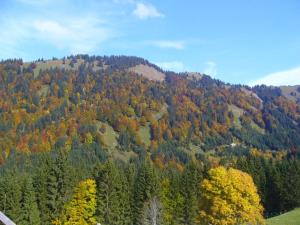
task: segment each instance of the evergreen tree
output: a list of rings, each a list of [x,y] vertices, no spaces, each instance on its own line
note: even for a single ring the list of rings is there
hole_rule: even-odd
[[[48,209],[49,205],[48,200],[48,178],[51,166],[53,162],[49,154],[43,154],[42,156],[41,154],[40,162],[38,168],[34,177],[34,181],[33,182],[36,194],[37,201],[38,207],[41,213],[40,215],[40,219],[42,224],[50,224],[51,220],[50,219],[50,215],[51,211]]]
[[[193,225],[196,223],[198,208],[198,204],[199,186],[200,180],[197,168],[195,164],[191,163],[186,166],[186,167],[182,175],[181,186],[181,193],[183,197],[183,212],[184,214],[183,223],[187,225]]]
[[[59,216],[62,211],[64,204],[69,200],[70,194],[72,190],[73,182],[72,176],[73,176],[72,170],[69,165],[67,155],[63,150],[59,150],[57,154],[54,159],[49,155],[45,155],[41,161],[41,168],[38,172],[34,183],[37,191],[37,195],[38,205],[43,213],[41,213],[41,221],[45,224],[51,224],[52,221]]]
[[[98,168],[95,177],[97,184],[97,208],[96,213],[98,221],[105,224],[118,225],[132,224],[130,220],[131,214],[129,198],[129,193],[128,184],[125,178],[124,174],[121,174],[113,163],[108,162]]]
[[[166,178],[164,178],[161,183],[160,190],[160,198],[162,206],[162,216],[163,224],[166,225],[181,224],[183,218],[182,214],[183,206],[183,198],[179,190],[178,185],[174,184],[174,182],[171,183],[170,179]]]
[[[10,218],[17,224],[21,221],[21,202],[22,196],[21,181],[21,177],[14,172],[13,171],[9,173],[0,178],[0,210]]]
[[[134,192],[132,202],[131,201],[133,212],[133,220],[134,224],[139,224],[141,223],[144,205],[150,198],[154,196],[157,190],[157,177],[154,169],[149,161],[147,161],[142,163],[142,164],[138,169],[137,175],[135,181],[134,188]]]
[[[24,181],[24,182],[22,190],[21,209],[21,214],[20,212],[21,219],[19,223],[21,225],[39,225],[40,223],[40,213],[38,207],[35,193],[33,187],[32,183],[32,179],[30,177],[26,177]]]

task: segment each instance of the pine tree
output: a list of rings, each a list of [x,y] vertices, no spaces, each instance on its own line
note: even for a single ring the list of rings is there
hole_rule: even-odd
[[[33,182],[36,194],[37,201],[38,205],[38,207],[41,213],[40,215],[40,219],[42,224],[51,224],[50,213],[51,215],[51,210],[48,209],[49,205],[48,200],[48,177],[50,174],[50,170],[52,162],[53,163],[51,158],[49,154],[44,154],[41,156],[41,160],[37,171],[34,177],[34,181]]]
[[[174,202],[172,198],[173,197],[171,192],[170,181],[168,178],[166,178],[162,180],[160,187],[160,197],[163,209],[163,216],[162,214],[164,224],[167,225],[171,225],[173,220],[174,220],[173,216],[175,205],[174,207]]]
[[[147,202],[151,197],[155,196],[155,195],[157,191],[157,183],[158,183],[156,174],[154,169],[149,161],[146,161],[139,167],[136,178],[134,186],[134,190],[133,199],[131,204],[132,204],[134,224],[138,224],[141,222],[142,218],[143,210],[145,202]]]
[[[33,187],[32,183],[32,179],[30,177],[26,177],[24,181],[24,182],[22,190],[21,209],[21,214],[20,212],[21,220],[19,223],[21,225],[39,225],[40,223],[40,213],[38,207],[35,193]]]
[[[37,191],[37,197],[38,205],[41,210],[41,219],[42,223],[47,225],[52,223],[52,221],[60,215],[63,209],[64,204],[69,200],[70,194],[72,190],[73,181],[72,177],[73,173],[69,165],[67,156],[65,151],[60,149],[54,159],[49,154],[44,156],[44,157],[41,161],[41,167],[36,176],[35,179],[34,185]]]
[[[2,177],[0,179],[0,210],[4,213],[10,218],[17,224],[21,221],[21,200],[22,196],[21,183],[21,176],[17,175],[15,171],[13,171],[8,174],[6,174]]]
[[[282,190],[282,185],[281,176],[277,168],[272,165],[272,163],[268,163],[266,166],[266,175],[267,179],[266,184],[266,194],[265,199],[266,197],[266,203],[265,208],[266,206],[266,211],[271,215],[275,213],[276,214],[280,212],[282,208],[282,195],[280,194]]]
[[[187,225],[193,225],[196,223],[198,208],[198,193],[199,189],[198,187],[200,182],[199,177],[199,175],[195,164],[193,163],[187,165],[184,171],[182,176],[181,187],[181,193],[183,197],[183,215],[184,213],[183,223]]]
[[[96,179],[97,185],[97,209],[96,213],[98,221],[105,224],[117,225],[124,224],[130,224],[131,210],[130,211],[129,193],[128,184],[125,178],[124,174],[120,174],[120,173],[113,163],[107,161],[104,165],[97,169]]]

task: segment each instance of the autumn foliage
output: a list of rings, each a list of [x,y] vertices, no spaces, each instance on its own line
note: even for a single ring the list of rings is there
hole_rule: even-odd
[[[200,221],[203,220],[207,224],[221,225],[250,224],[264,224],[262,213],[263,213],[263,208],[260,203],[260,198],[251,176],[241,171],[231,168],[227,169],[223,167],[217,167],[209,171],[209,177],[201,183],[202,200],[201,205],[204,207],[200,210],[199,217]]]

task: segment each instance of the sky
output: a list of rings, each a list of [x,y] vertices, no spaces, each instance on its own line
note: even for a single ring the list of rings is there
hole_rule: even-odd
[[[181,72],[187,71],[204,73],[226,82],[253,85],[257,84],[278,85],[291,85],[300,84],[300,0],[156,0],[0,0],[0,59],[15,58],[21,58],[25,61],[35,60],[39,58],[49,59],[53,57],[61,58],[73,54],[108,55],[129,55],[142,57],[166,70]]]

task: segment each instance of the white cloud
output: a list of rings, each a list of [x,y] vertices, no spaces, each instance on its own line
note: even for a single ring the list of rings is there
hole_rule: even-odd
[[[138,3],[137,2],[136,7],[133,12],[134,15],[140,19],[157,18],[161,18],[165,16],[157,10],[153,5],[144,3]]]
[[[92,51],[96,48],[103,42],[114,36],[114,31],[102,27],[98,23],[96,18],[85,18],[83,19],[73,19],[63,23],[63,24],[56,21],[46,20],[38,20],[33,22],[33,28],[37,31],[35,32],[39,38],[53,45],[58,48],[63,49],[68,49],[72,54],[81,53],[88,53]]]
[[[38,53],[38,55],[45,54],[73,54],[80,53],[99,54],[100,50],[105,48],[104,43],[114,44],[113,39],[117,37],[124,36],[126,24],[128,23],[124,17],[132,14],[131,10],[135,9],[134,13],[138,18],[145,19],[153,17],[164,17],[153,5],[137,0],[91,0],[79,1],[85,4],[74,5],[74,1],[70,0],[11,0],[15,1],[16,9],[10,9],[0,15],[0,23],[1,27],[0,34],[0,58],[8,58],[21,57],[26,60],[35,58]],[[166,43],[156,43],[162,47],[175,48],[182,48],[181,43]]]
[[[114,30],[107,28],[103,22],[97,18],[91,17],[86,17],[84,18],[65,18],[59,21],[53,20],[45,20],[38,18],[26,18],[22,20],[12,18],[4,25],[0,38],[0,58],[23,57],[28,57],[26,56],[31,53],[25,52],[23,46],[27,43],[42,43],[56,48],[60,50],[65,50],[71,54],[84,53],[92,53],[99,49],[104,42],[107,41],[116,36],[116,32]]]
[[[160,48],[167,48],[181,50],[185,48],[185,43],[182,41],[176,41],[164,40],[161,40],[157,41],[152,41],[149,43]]]
[[[185,70],[185,66],[182,62],[178,61],[170,61],[168,62],[160,62],[154,63],[158,66],[165,70],[179,72],[183,72]]]
[[[0,59],[21,57],[25,60],[31,60],[43,54],[47,56],[51,54],[57,54],[62,55],[82,53],[94,54],[99,52],[104,47],[103,43],[107,43],[121,34],[119,18],[125,15],[118,14],[120,6],[112,5],[110,0],[97,1],[93,0],[86,0],[84,6],[79,7],[70,0],[14,0],[17,7],[16,9],[11,9],[0,15],[0,24],[1,28],[0,35]]]
[[[27,23],[24,23],[24,21],[19,21],[17,22],[13,20],[8,20],[6,23],[2,24],[1,30],[0,41],[0,58],[2,59],[13,58],[20,58],[24,57],[30,53],[23,52],[25,51],[18,47],[22,46],[26,41],[30,39],[32,33]]]
[[[296,67],[298,68],[289,69],[289,70],[272,73],[262,77],[249,83],[250,86],[258,85],[261,84],[277,86],[284,85],[299,85],[300,83],[300,67]]]
[[[203,72],[204,74],[209,75],[212,77],[215,77],[217,74],[217,66],[216,62],[212,61],[209,61],[205,63],[206,66]]]

